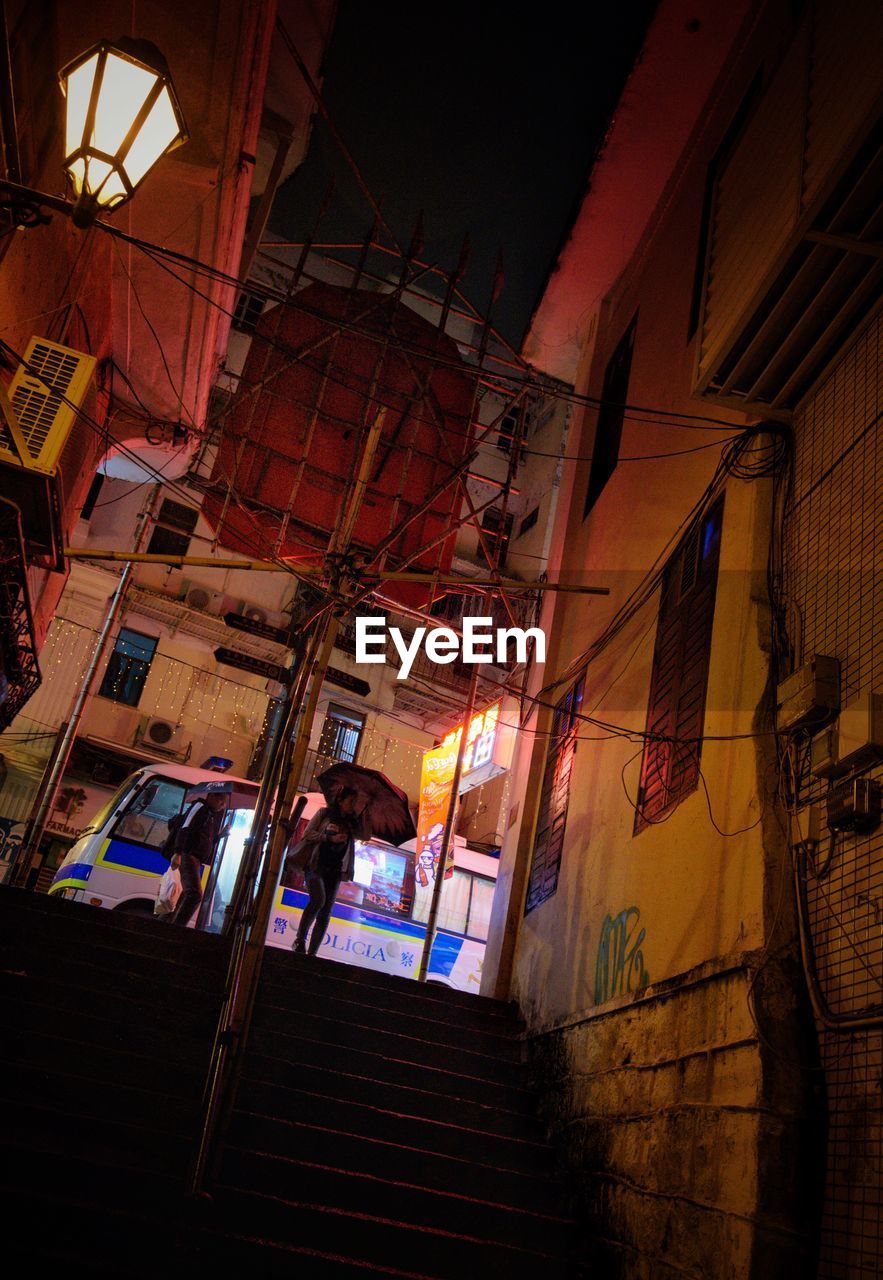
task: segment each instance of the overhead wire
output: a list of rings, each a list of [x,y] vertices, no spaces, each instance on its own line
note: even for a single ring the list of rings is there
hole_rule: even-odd
[[[142,250],[150,256],[158,256],[190,268],[196,274],[206,275],[213,280],[302,312],[307,315],[324,320],[331,326],[347,330],[367,340],[382,342],[382,336],[355,323],[327,317],[298,301],[298,294],[288,297],[271,287],[249,278],[239,278],[190,256],[121,231],[121,229],[99,222],[96,227]],[[533,391],[545,393],[548,398],[599,408],[612,408],[636,415],[638,420],[654,418],[678,428],[704,430],[712,428],[732,432],[737,425],[731,420],[711,415],[668,409],[661,406],[646,406],[611,400],[578,392],[561,384],[556,388],[551,388],[545,375],[535,374],[531,377],[501,379],[515,384],[515,391]],[[423,348],[415,347],[410,352],[415,356],[429,358],[438,366],[453,369],[462,368],[462,364],[446,358],[439,353],[429,353]],[[490,390],[499,391],[498,384],[490,382],[486,371],[482,379]],[[231,314],[222,304],[206,295],[201,295],[212,305]],[[385,295],[376,295],[380,301]]]

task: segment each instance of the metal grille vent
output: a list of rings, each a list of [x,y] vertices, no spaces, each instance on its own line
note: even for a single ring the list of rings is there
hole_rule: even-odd
[[[29,455],[35,468],[48,472],[55,469],[76,417],[76,409],[82,405],[95,367],[95,358],[41,338],[32,338],[25,353],[25,365],[17,369],[9,389],[9,396],[16,413]],[[7,429],[4,423],[0,429],[0,459],[16,463],[20,462]]]

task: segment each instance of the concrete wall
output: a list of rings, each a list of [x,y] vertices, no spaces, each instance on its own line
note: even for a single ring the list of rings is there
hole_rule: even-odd
[[[691,397],[695,347],[690,322],[708,166],[758,66],[775,63],[788,22],[784,5],[758,6],[739,36],[732,27],[717,54],[727,66],[708,102],[703,68],[693,84],[669,81],[669,96],[697,92],[680,162],[671,170],[641,237],[593,267],[574,252],[600,218],[614,218],[635,187],[634,154],[602,158],[603,191],[595,201],[591,190],[535,324],[528,349],[538,353],[559,343],[561,315],[580,316],[581,350],[573,364],[577,394],[600,398],[607,364],[636,313],[637,324],[627,403],[682,414],[709,414],[720,422],[678,429],[659,416],[628,414],[623,425],[619,465],[586,519],[583,511],[590,464],[575,463],[564,477],[549,570],[563,582],[610,587],[608,599],[569,595],[546,607],[551,654],[531,690],[540,702],[523,733],[512,791],[519,807],[505,844],[482,990],[515,997],[527,1017],[539,1083],[546,1086],[548,1120],[563,1148],[585,1237],[584,1256],[604,1277],[773,1277],[814,1274],[814,1234],[819,1200],[818,1111],[813,1089],[813,1036],[808,1030],[789,885],[790,855],[776,791],[769,669],[770,619],[766,583],[772,482],[716,476],[723,438],[753,419]],[[663,565],[678,545],[692,509],[712,482],[724,496],[722,539],[698,786],[658,822],[633,833],[659,601],[658,589],[588,666],[581,712],[597,721],[579,727],[557,892],[523,915],[551,711],[583,664],[586,650],[655,566]],[[658,83],[642,92],[639,73],[627,92],[627,130],[666,130],[667,111]],[[678,5],[662,5],[644,60],[659,69]],[[589,405],[574,426],[575,454],[592,456],[598,409]],[[695,15],[702,23],[719,21],[720,7],[700,5]],[[682,125],[684,102],[671,106]]]

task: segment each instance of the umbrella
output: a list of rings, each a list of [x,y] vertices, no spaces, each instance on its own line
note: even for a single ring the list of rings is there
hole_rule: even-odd
[[[331,804],[343,788],[350,788],[357,794],[357,804],[364,805],[364,819],[373,837],[397,845],[416,837],[416,829],[410,811],[406,793],[394,784],[382,773],[376,770],[345,762],[338,762],[323,771],[317,781],[327,801]]]

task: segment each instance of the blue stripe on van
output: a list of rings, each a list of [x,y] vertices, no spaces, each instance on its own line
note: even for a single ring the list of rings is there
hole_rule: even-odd
[[[154,874],[161,877],[169,867],[169,859],[157,850],[146,846],[133,844],[123,840],[112,838],[97,861],[96,865],[108,865],[119,869],[130,870],[147,874]]]
[[[437,932],[434,939],[428,968],[430,973],[438,974],[444,977],[449,977],[463,946],[463,937],[453,936]]]
[[[340,920],[355,924],[365,924],[384,929],[390,933],[421,940],[425,934],[425,926],[411,921],[370,911],[350,903],[335,901],[333,908],[333,916]],[[282,897],[282,906],[303,909],[308,902],[308,894],[284,887]]]
[[[64,865],[57,870],[53,879],[51,888],[57,883],[63,880],[67,881],[73,879],[84,881],[88,881],[93,868],[91,863],[75,863]]]

